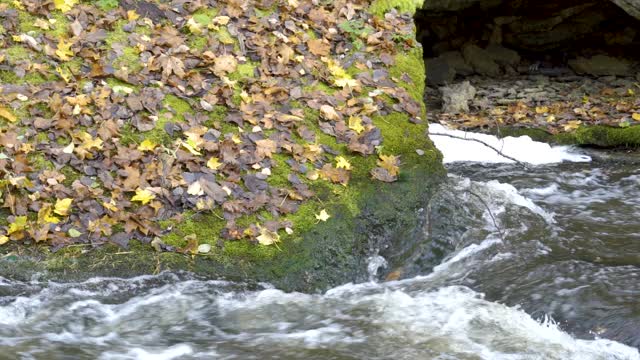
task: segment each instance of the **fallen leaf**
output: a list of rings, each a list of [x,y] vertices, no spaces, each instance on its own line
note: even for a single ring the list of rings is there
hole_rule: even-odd
[[[215,74],[225,74],[230,73],[235,71],[237,67],[237,62],[236,58],[232,55],[224,55],[217,57],[214,61],[214,68],[213,70]]]
[[[336,162],[336,168],[341,169],[349,170],[351,169],[351,165],[349,161],[344,157],[343,156],[339,156],[335,158]]]
[[[11,122],[15,122],[18,120],[16,116],[12,114],[9,110],[1,106],[0,107],[0,117],[4,118],[9,121]]]
[[[211,157],[208,161],[207,163],[207,167],[213,170],[216,170],[220,168],[223,164],[219,162],[219,158],[215,157]]]
[[[151,140],[147,139],[145,139],[145,140],[141,142],[137,149],[140,151],[153,151],[158,145],[158,144]]]
[[[307,40],[307,44],[311,53],[318,56],[325,56],[329,54],[331,48],[330,44],[322,39],[312,39],[308,41]]]
[[[205,254],[210,252],[211,250],[211,245],[209,244],[200,244],[197,249],[199,254],[200,253]]]
[[[54,210],[54,214],[55,213],[61,216],[68,216],[70,211],[71,205],[74,199],[70,198],[65,198],[63,199],[58,199],[55,204]]]
[[[633,113],[632,115],[632,119],[636,121],[640,121],[640,113]]]
[[[275,244],[280,241],[280,237],[277,233],[270,230],[264,227],[259,227],[260,231],[260,235],[256,237],[256,240],[262,245],[270,245]]]
[[[315,214],[316,219],[320,221],[326,222],[330,217],[330,216],[324,208],[323,210],[321,210],[319,214]]]
[[[362,124],[362,119],[358,117],[351,116],[349,119],[348,123],[348,127],[353,130],[357,133],[359,134],[366,129],[364,127]]]
[[[144,205],[148,203],[156,197],[152,192],[147,189],[142,189],[138,188],[135,192],[136,193],[131,199],[131,201],[136,201],[141,203]]]
[[[72,59],[70,58],[76,54],[71,50],[72,42],[68,42],[64,39],[60,39],[57,45],[57,50],[56,48],[55,54],[61,59],[59,60],[67,61]]]
[[[53,2],[55,8],[63,12],[67,12],[71,10],[76,4],[78,0],[54,0]]]
[[[391,176],[397,176],[399,172],[399,168],[400,162],[398,156],[389,155],[385,155],[379,154],[379,160],[377,161],[377,165],[387,170]]]

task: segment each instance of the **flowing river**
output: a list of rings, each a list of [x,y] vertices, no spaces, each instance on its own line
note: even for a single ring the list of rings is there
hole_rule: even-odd
[[[449,165],[449,180],[431,206],[456,204],[447,232],[436,240],[444,255],[436,267],[423,264],[418,256],[409,256],[399,270],[402,280],[380,281],[378,276],[393,270],[383,257],[372,254],[369,266],[372,282],[339,286],[321,294],[285,293],[266,284],[250,287],[244,284],[199,279],[189,274],[171,273],[127,279],[95,278],[80,283],[21,282],[0,278],[0,359],[443,359],[640,359],[640,157],[635,155],[593,152],[585,155],[566,148],[553,148],[523,139],[480,139],[534,166],[509,163],[483,144],[433,136]],[[446,129],[432,125],[432,132],[457,134]]]

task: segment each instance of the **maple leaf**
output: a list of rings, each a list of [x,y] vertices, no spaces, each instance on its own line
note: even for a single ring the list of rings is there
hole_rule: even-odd
[[[156,197],[150,190],[146,189],[142,189],[138,188],[135,192],[136,193],[131,199],[131,201],[136,201],[142,203],[144,206]]]
[[[348,127],[353,130],[357,133],[360,134],[363,130],[364,132],[365,128],[362,124],[362,119],[358,117],[351,116],[349,119],[348,123]]]
[[[325,209],[322,209],[319,214],[315,214],[315,218],[320,221],[326,222],[331,216],[329,215]]]
[[[312,39],[308,41],[307,40],[307,44],[311,53],[318,56],[325,56],[329,54],[331,48],[330,44],[322,39]]]
[[[43,204],[41,208],[38,212],[37,219],[37,223],[40,224],[44,224],[51,223],[56,224],[60,222],[60,219],[52,215],[52,205],[48,203],[44,204]]]
[[[335,158],[336,162],[336,168],[341,169],[349,170],[351,169],[351,165],[349,161],[344,157],[343,156],[339,156]]]
[[[4,118],[9,121],[11,122],[15,122],[18,120],[16,116],[12,114],[9,110],[4,107],[0,106],[0,117]]]
[[[192,139],[189,139],[186,141],[179,140],[181,146],[188,150],[191,154],[198,156],[200,156],[203,154],[199,151],[200,149],[199,148]]]
[[[0,236],[0,245],[3,245],[9,241],[9,237],[2,235],[4,236]]]
[[[397,176],[399,172],[399,166],[400,164],[398,156],[388,155],[384,155],[380,154],[377,162],[378,166],[379,166],[385,169],[393,176]]]
[[[211,157],[208,161],[207,163],[207,167],[213,170],[216,170],[222,166],[223,164],[219,162],[219,158],[215,157]]]
[[[232,55],[221,55],[223,56],[216,57],[214,61],[214,65],[213,72],[217,75],[223,75],[235,71],[237,67],[237,62],[236,58]]]
[[[156,59],[151,59],[149,63],[149,69],[153,70],[157,70],[158,68],[162,68],[162,77],[165,81],[172,73],[181,78],[185,77],[184,64],[180,58],[164,54],[162,54]],[[157,61],[158,65],[155,65]]]
[[[256,237],[256,240],[258,240],[259,244],[264,245],[268,245],[275,244],[280,241],[280,236],[275,232],[271,231],[268,229],[264,227],[259,227],[260,231],[260,235]]]
[[[276,151],[277,145],[273,140],[268,139],[265,139],[261,140],[257,140],[256,143],[257,146],[256,151],[256,156],[261,159],[265,157],[267,157],[271,158],[272,154],[272,153]]]
[[[91,153],[92,150],[99,150],[103,148],[103,141],[98,137],[94,138],[88,133],[84,131],[75,134],[76,139],[80,140],[81,144],[73,149],[78,155],[82,159],[88,158],[92,158],[93,156]]]
[[[58,199],[56,202],[54,210],[55,213],[61,216],[68,216],[70,211],[70,209],[73,199],[71,198],[65,198],[63,199]]]
[[[320,108],[320,112],[323,117],[324,118],[328,120],[337,121],[341,119],[341,117],[332,106],[328,105],[322,105]]]
[[[21,232],[25,230],[28,226],[27,221],[27,217],[25,216],[17,216],[12,223],[10,223],[7,231],[7,235],[11,235],[12,234]]]
[[[72,59],[70,58],[76,54],[71,50],[72,42],[68,42],[64,39],[60,39],[57,46],[55,53],[60,59],[60,60],[67,61]]]
[[[141,142],[139,146],[136,148],[140,151],[152,151],[159,145],[153,141],[149,139],[145,139],[145,140]]]
[[[78,1],[79,0],[54,0],[54,7],[64,13],[69,11],[75,6]]]

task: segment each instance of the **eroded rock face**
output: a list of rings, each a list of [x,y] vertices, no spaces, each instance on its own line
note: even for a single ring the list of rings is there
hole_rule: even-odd
[[[474,74],[491,77],[539,74],[550,76],[562,76],[574,74],[598,76],[632,76],[640,70],[640,56],[635,55],[640,44],[640,21],[635,16],[634,9],[640,9],[640,0],[617,0],[615,4],[609,1],[599,0],[586,1],[566,0],[547,2],[528,0],[497,1],[487,0],[478,0],[436,1],[427,2],[416,18],[420,39],[424,47],[428,68],[427,74],[430,85],[451,84],[458,78]]]
[[[430,11],[457,11],[469,8],[478,3],[482,8],[491,8],[507,2],[508,1],[496,0],[433,0],[424,2],[423,9]],[[610,0],[621,8],[627,13],[637,19],[640,19],[640,0]]]

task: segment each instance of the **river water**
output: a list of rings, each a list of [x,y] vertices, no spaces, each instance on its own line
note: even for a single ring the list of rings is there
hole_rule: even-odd
[[[202,279],[183,273],[167,273],[130,279],[96,278],[80,283],[61,283],[38,281],[21,282],[0,278],[0,359],[460,359],[640,359],[640,159],[633,155],[590,152],[591,159],[573,149],[553,148],[521,139],[508,146],[496,139],[485,139],[506,153],[510,147],[520,152],[517,158],[537,164],[525,166],[506,162],[490,150],[484,157],[468,141],[460,142],[433,136],[449,165],[449,181],[434,201],[463,204],[453,215],[451,230],[434,240],[447,252],[436,267],[422,265],[417,257],[410,257],[399,271],[402,280],[378,281],[393,270],[382,257],[373,254],[369,266],[372,282],[339,286],[321,294],[285,293],[266,284],[257,286]],[[475,162],[457,162],[465,151]]]

